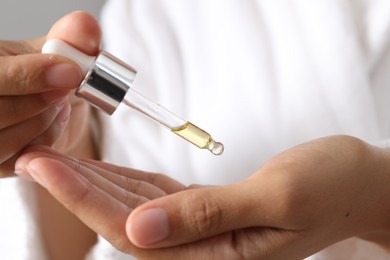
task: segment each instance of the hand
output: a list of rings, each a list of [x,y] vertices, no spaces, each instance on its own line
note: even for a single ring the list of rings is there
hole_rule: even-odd
[[[183,185],[170,178],[160,174],[153,174],[120,167],[92,160],[77,160],[66,156],[44,146],[29,147],[16,162],[16,170],[23,178],[34,180],[31,176],[35,177],[42,184],[62,203],[92,229],[97,231],[118,248],[129,253],[134,247],[127,238],[125,230],[125,225],[127,217],[134,208],[150,200],[185,189]],[[50,175],[46,183],[46,177],[41,178],[35,175],[35,163],[37,163],[39,174]],[[49,168],[41,172],[40,166]]]
[[[78,66],[71,61],[58,56],[39,54],[45,37],[36,40],[26,41],[0,41],[0,142],[2,146],[0,153],[0,177],[12,174],[15,161],[21,150],[29,144],[42,144],[51,145],[57,142],[56,147],[65,153],[75,146],[80,140],[76,137],[85,131],[88,120],[88,110],[86,105],[71,98],[70,103],[73,109],[70,121],[68,125],[69,115],[71,111],[68,98],[70,90],[76,88],[84,77]],[[47,38],[60,38],[65,40],[82,50],[92,55],[98,51],[100,43],[100,30],[95,20],[85,13],[77,12],[69,15],[58,21],[49,32]],[[62,139],[57,141],[62,133]],[[77,125],[77,131],[73,128]]]
[[[43,148],[28,151],[17,161],[17,167],[30,174],[62,203],[93,229],[104,236],[119,249],[145,259],[170,259],[174,258],[209,259],[297,259],[305,257],[335,242],[358,235],[386,246],[390,233],[389,220],[389,152],[371,146],[355,138],[343,136],[320,139],[295,147],[276,156],[250,177],[236,184],[218,187],[187,188],[164,176],[145,173],[92,161],[83,161],[79,163]]]

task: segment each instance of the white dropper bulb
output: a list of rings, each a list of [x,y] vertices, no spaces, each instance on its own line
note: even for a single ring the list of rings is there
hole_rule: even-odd
[[[47,41],[44,45],[42,49],[42,53],[47,54],[55,54],[63,56],[73,61],[78,64],[80,68],[81,68],[84,75],[88,72],[93,65],[96,58],[97,57],[91,56],[89,56],[73,47],[61,40],[57,39],[52,39]]]

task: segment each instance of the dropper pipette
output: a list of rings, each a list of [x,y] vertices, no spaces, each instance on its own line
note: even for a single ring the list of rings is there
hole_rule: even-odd
[[[174,133],[193,144],[202,149],[207,149],[215,155],[219,155],[223,153],[224,147],[222,143],[216,141],[205,131],[190,122],[179,117],[162,106],[152,101],[136,91],[131,87],[136,74],[136,70],[122,61],[102,50],[96,57],[87,55],[73,47],[63,41],[56,39],[51,39],[45,43],[42,49],[42,53],[62,55],[72,60],[78,64],[86,76],[75,94],[84,99],[94,106],[111,115],[121,103],[142,113],[153,119],[157,122],[167,127]]]

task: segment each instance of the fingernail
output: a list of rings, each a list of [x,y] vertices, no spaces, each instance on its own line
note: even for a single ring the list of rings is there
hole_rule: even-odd
[[[35,182],[35,181],[30,174],[29,174],[25,171],[21,169],[17,169],[14,171],[14,175],[15,174],[22,178],[26,180]]]
[[[62,109],[57,116],[57,117],[61,123],[66,123],[68,120],[70,116],[71,108],[70,104],[62,104],[63,108]]]
[[[56,88],[73,88],[77,87],[80,83],[82,79],[82,75],[81,70],[74,65],[66,63],[61,63],[63,64],[57,64],[52,66],[47,69],[46,74],[46,83],[50,86]]]
[[[44,181],[42,180],[40,176],[36,171],[33,166],[30,165],[30,163],[26,165],[26,169],[27,171],[33,179],[33,180],[37,182],[44,187],[46,187],[46,185]]]
[[[65,102],[69,99],[65,98],[63,98],[61,99],[55,103],[56,106],[58,111],[62,110],[65,104]]]
[[[169,236],[170,230],[168,216],[165,210],[161,208],[150,208],[152,209],[147,209],[140,212],[135,216],[134,216],[129,224],[128,228],[128,232],[130,240],[135,244],[140,246],[145,245],[149,245],[155,243],[164,239]]]

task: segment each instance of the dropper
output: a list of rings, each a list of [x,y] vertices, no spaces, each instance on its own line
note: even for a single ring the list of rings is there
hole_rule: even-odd
[[[42,49],[42,53],[61,55],[72,60],[80,66],[85,76],[84,80],[76,91],[76,96],[84,99],[93,106],[103,111],[109,115],[113,114],[121,102],[122,103],[140,112],[159,123],[169,128],[171,131],[189,142],[202,149],[207,149],[215,155],[221,155],[224,150],[223,144],[214,140],[208,133],[190,122],[179,117],[159,104],[152,101],[133,89],[131,86],[137,73],[135,69],[102,49],[97,56],[89,56],[61,40],[57,39],[51,39],[46,42]]]

